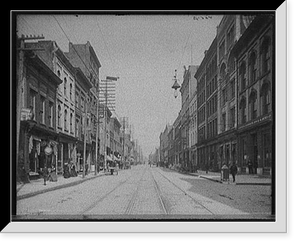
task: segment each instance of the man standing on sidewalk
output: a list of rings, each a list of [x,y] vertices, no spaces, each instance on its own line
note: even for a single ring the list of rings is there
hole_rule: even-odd
[[[235,182],[235,177],[237,173],[237,167],[235,163],[233,161],[233,163],[230,167],[230,171],[232,175],[233,178],[233,182]]]

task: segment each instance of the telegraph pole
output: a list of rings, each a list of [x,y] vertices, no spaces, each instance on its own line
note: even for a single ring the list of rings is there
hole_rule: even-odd
[[[108,93],[108,88],[107,83],[111,81],[116,81],[120,78],[118,77],[116,77],[106,76],[106,78],[105,80],[101,80],[101,82],[105,82],[105,90],[104,95],[105,99],[104,114],[104,169],[106,170],[107,163],[106,158],[107,160],[106,141],[107,136],[106,132],[107,118],[106,120],[107,115],[107,111]]]

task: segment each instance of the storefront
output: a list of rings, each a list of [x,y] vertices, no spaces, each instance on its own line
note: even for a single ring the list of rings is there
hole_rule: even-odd
[[[239,168],[242,173],[249,173],[249,169],[248,164],[250,160],[252,163],[252,169],[254,174],[263,174],[270,175],[272,170],[272,118],[271,113],[267,115],[259,118],[239,128],[238,142],[239,146],[238,153],[238,164]]]
[[[223,165],[225,165],[229,168],[232,164],[237,162],[237,137],[236,130],[231,130],[233,131],[228,132],[224,135],[219,136],[218,141],[218,164],[220,170]]]
[[[47,130],[42,127],[37,125],[34,121],[29,120],[21,122],[20,141],[20,146],[19,146],[21,158],[22,161],[19,164],[19,168],[28,175],[29,179],[38,178],[40,177],[41,171],[43,167],[52,168],[56,168],[57,164],[57,149],[58,145],[57,138],[57,133]]]

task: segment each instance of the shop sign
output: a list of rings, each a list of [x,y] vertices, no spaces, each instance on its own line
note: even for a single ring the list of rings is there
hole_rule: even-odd
[[[270,113],[267,115],[252,121],[239,127],[239,129],[240,129],[251,126],[255,124],[256,124],[266,121],[271,120],[272,116],[272,114]]]
[[[28,108],[22,108],[21,111],[21,121],[32,120],[33,118],[33,113],[32,109]]]

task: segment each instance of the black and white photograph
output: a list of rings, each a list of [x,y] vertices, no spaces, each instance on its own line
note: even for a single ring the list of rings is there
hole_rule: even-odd
[[[13,15],[12,35],[13,65],[12,72],[15,110],[13,127],[15,156],[12,165],[12,222],[18,224],[26,223],[69,222],[76,225],[82,222],[96,222],[102,224],[96,231],[114,231],[110,222],[131,224],[138,232],[139,222],[154,222],[159,226],[154,229],[159,230],[161,223],[168,222],[173,224],[200,223],[201,227],[185,230],[214,232],[214,223],[220,223],[222,228],[215,231],[248,230],[243,227],[248,222],[258,226],[249,230],[284,231],[286,208],[285,202],[286,163],[282,162],[279,168],[276,144],[279,135],[277,131],[278,89],[276,36],[277,32],[276,11],[188,12],[54,11],[15,11]],[[220,222],[231,224],[233,229],[223,227]],[[280,229],[273,229],[272,224],[281,223]],[[163,231],[173,231],[172,227],[163,226]],[[115,230],[127,232],[128,228],[119,229]]]

